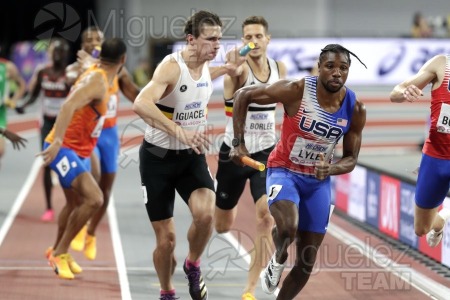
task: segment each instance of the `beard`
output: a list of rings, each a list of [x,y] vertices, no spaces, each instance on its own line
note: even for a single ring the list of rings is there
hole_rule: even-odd
[[[341,82],[340,81],[338,86],[336,86],[331,84],[332,81],[325,81],[327,82],[322,81],[322,84],[327,92],[334,93],[336,93],[340,91],[343,86],[343,83]]]

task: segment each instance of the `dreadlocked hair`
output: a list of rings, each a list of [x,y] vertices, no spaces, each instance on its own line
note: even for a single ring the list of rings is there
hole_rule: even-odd
[[[348,61],[350,65],[351,63],[350,54],[353,56],[367,69],[367,66],[360,60],[358,56],[341,45],[339,44],[328,44],[322,49],[319,57],[319,61],[321,62],[324,58],[324,57],[327,52],[340,53],[347,55]]]

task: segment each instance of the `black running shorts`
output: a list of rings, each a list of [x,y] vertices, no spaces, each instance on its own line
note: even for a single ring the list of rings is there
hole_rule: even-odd
[[[253,199],[255,203],[262,196],[266,194],[266,170],[261,172],[247,166],[243,167],[237,165],[231,161],[229,154],[231,149],[224,142],[220,148],[218,168],[216,178],[217,182],[216,199],[216,206],[221,209],[228,210],[234,208],[237,204],[240,197],[245,187],[248,178],[250,181],[250,188]],[[273,148],[273,147],[251,154],[251,158],[266,164],[269,155]]]
[[[214,191],[214,183],[206,161],[205,154],[198,155],[192,149],[180,150],[170,150],[158,147],[149,143],[144,140],[139,152],[141,182],[145,200],[145,205],[150,221],[158,221],[173,218],[173,214],[175,195],[176,190],[187,205],[191,192],[201,188],[207,188]]]

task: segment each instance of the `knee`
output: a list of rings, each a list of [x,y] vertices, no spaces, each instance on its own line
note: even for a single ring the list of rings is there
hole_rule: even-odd
[[[171,232],[164,234],[164,236],[160,237],[159,241],[157,245],[158,250],[164,253],[173,253],[175,249],[175,233]]]
[[[205,228],[211,228],[213,224],[213,214],[212,212],[204,211],[204,212],[196,214],[197,215],[193,216],[193,220],[194,224],[198,227]]]
[[[432,228],[426,228],[423,226],[415,226],[415,234],[419,237],[421,237],[427,234],[431,229]]]
[[[220,234],[227,233],[230,229],[231,225],[226,222],[224,222],[220,220],[216,219],[215,224],[215,228],[216,232]]]
[[[415,222],[414,224],[415,234],[419,237],[426,235],[431,229],[431,224],[429,224],[429,225],[423,222]]]
[[[264,231],[272,229],[274,222],[273,218],[269,212],[269,211],[265,212],[257,219],[257,229],[261,231]]]
[[[88,204],[89,205],[95,209],[96,209],[100,208],[103,204],[104,199],[103,198],[103,194],[101,190],[99,188],[98,190],[92,193],[92,197],[89,199]]]
[[[288,239],[292,242],[295,238],[297,231],[297,226],[294,224],[284,224],[281,226],[277,224],[277,233],[278,237],[284,239]]]

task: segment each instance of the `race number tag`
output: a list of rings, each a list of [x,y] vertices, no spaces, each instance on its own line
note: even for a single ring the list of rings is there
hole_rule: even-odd
[[[116,116],[117,115],[118,99],[117,94],[112,94],[110,97],[110,98],[107,105],[107,111],[105,115],[106,118],[112,118]]]
[[[290,160],[294,163],[299,165],[310,166],[314,166],[320,159],[319,153],[325,153],[326,157],[326,154],[333,150],[334,144],[329,144],[317,142],[306,140],[298,136],[289,155]]]
[[[450,134],[450,105],[443,103],[441,107],[440,114],[437,123],[437,132],[448,134]]]
[[[250,110],[247,114],[245,133],[258,133],[270,131],[275,131],[275,115],[274,111],[266,111],[250,112]]]
[[[61,177],[65,177],[70,170],[71,168],[67,156],[64,156],[56,165],[56,167],[61,176]]]
[[[172,120],[173,121],[180,126],[184,128],[194,128],[198,126],[206,125],[206,102],[198,101],[194,101],[189,103],[180,103],[175,107]]]

